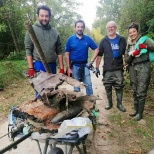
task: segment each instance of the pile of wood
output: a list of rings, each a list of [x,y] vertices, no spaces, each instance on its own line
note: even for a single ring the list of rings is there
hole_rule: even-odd
[[[87,113],[89,113],[91,109],[94,105],[96,101],[100,99],[99,97],[93,95],[89,96],[86,95],[80,92],[75,92],[73,91],[73,87],[77,87],[84,88],[86,87],[78,81],[72,78],[62,74],[52,74],[52,73],[49,66],[47,62],[44,54],[33,29],[31,24],[29,21],[25,21],[25,26],[29,34],[34,45],[36,46],[38,54],[45,68],[46,72],[40,72],[36,77],[29,79],[29,81],[33,87],[36,92],[37,90],[39,97],[40,95],[40,100],[39,102],[35,100],[30,102],[29,101],[27,102],[23,105],[17,108],[17,113],[21,113],[22,112],[30,122],[31,123],[37,128],[41,129],[41,128],[49,130],[52,130],[58,127],[63,120],[68,119],[70,119],[77,116],[82,116],[83,110],[86,110]],[[60,86],[63,84],[68,84],[72,86],[72,90],[69,90]]]
[[[41,130],[47,130],[51,131],[57,129],[64,120],[73,118],[79,116],[84,116],[88,117],[91,109],[95,106],[95,104],[96,100],[100,100],[100,98],[96,96],[93,95],[89,96],[86,95],[82,92],[74,92],[73,89],[74,86],[82,88],[86,89],[85,88],[85,86],[78,81],[72,78],[62,74],[53,74],[44,72],[40,72],[37,76],[31,79],[29,79],[29,81],[33,87],[38,93],[40,97],[40,100],[37,99],[32,101],[28,101],[24,103],[16,109],[20,113],[24,113],[26,121],[34,126],[34,128],[40,131]],[[72,86],[72,90],[65,89],[67,84]],[[65,87],[62,86],[64,83]]]

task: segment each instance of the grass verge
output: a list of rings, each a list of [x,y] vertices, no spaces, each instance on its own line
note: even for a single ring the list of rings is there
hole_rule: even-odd
[[[114,140],[118,147],[119,146],[121,150],[118,154],[146,154],[154,148],[154,144],[153,146],[154,140],[154,120],[153,115],[154,117],[154,111],[153,113],[154,106],[153,102],[154,100],[153,93],[154,91],[153,86],[150,86],[148,91],[148,95],[146,101],[143,119],[138,122],[133,120],[133,117],[128,116],[133,110],[133,97],[129,84],[128,79],[124,90],[123,103],[124,106],[127,110],[127,112],[125,113],[120,112],[115,109],[112,110],[111,114],[108,115],[108,118],[111,123],[113,128],[111,133],[107,134],[110,140]]]

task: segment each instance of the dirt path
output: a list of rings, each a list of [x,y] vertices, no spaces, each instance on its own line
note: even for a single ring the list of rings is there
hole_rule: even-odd
[[[108,115],[110,111],[108,111],[104,110],[104,107],[107,101],[107,100],[104,87],[101,80],[102,80],[102,76],[101,75],[98,79],[92,72],[91,74],[94,94],[99,96],[102,100],[97,101],[96,104],[97,108],[99,109],[99,113],[98,120],[97,120],[99,125],[97,127],[94,138],[92,134],[89,135],[87,141],[88,147],[87,145],[88,154],[115,154],[119,152],[116,152],[117,148],[116,145],[114,146],[113,142],[109,140],[108,141],[107,133],[111,131],[111,125],[107,119],[107,115]],[[26,139],[26,140],[19,144],[17,149],[16,150],[12,150],[8,152],[5,153],[7,154],[22,154],[20,153],[27,154],[35,154],[39,153],[38,148],[36,141],[30,139]],[[1,124],[0,129],[0,136],[2,136],[7,133],[7,121],[5,121]],[[0,149],[4,148],[5,147],[10,144],[8,137],[4,137],[3,139],[0,139]],[[45,146],[43,145],[45,144],[41,144],[41,147]]]
[[[96,103],[97,108],[99,109],[97,123],[98,121],[98,124],[96,128],[95,137],[94,135],[94,140],[92,135],[93,134],[89,135],[89,141],[92,141],[94,141],[94,145],[93,146],[93,142],[91,148],[89,149],[89,153],[92,154],[114,154],[119,153],[115,151],[117,151],[117,147],[115,144],[115,147],[112,141],[108,140],[108,135],[107,137],[108,132],[111,132],[111,124],[109,122],[107,117],[110,112],[110,111],[105,110],[104,107],[106,105],[107,101],[105,90],[102,81],[102,76],[100,75],[98,79],[94,74],[91,74],[92,79],[93,87],[94,94],[99,96],[102,100],[98,100]],[[102,70],[101,71],[102,73]]]

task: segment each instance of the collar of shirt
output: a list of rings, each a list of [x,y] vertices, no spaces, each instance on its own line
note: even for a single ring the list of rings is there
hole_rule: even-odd
[[[85,37],[83,33],[82,38],[79,38],[75,33],[74,36],[76,39],[85,39],[83,38]]]

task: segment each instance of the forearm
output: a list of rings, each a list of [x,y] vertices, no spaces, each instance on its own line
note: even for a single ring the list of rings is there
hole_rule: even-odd
[[[94,62],[99,52],[98,48],[94,50],[94,52],[93,56],[91,60],[92,61]]]
[[[60,69],[64,69],[63,56],[62,55],[58,55],[58,58]]]
[[[28,68],[33,68],[33,60],[32,56],[27,56]]]
[[[99,67],[102,57],[101,56],[97,56],[96,61],[96,68],[100,68]]]
[[[67,51],[65,54],[65,58],[66,66],[69,70],[70,67],[70,63],[69,54]]]

